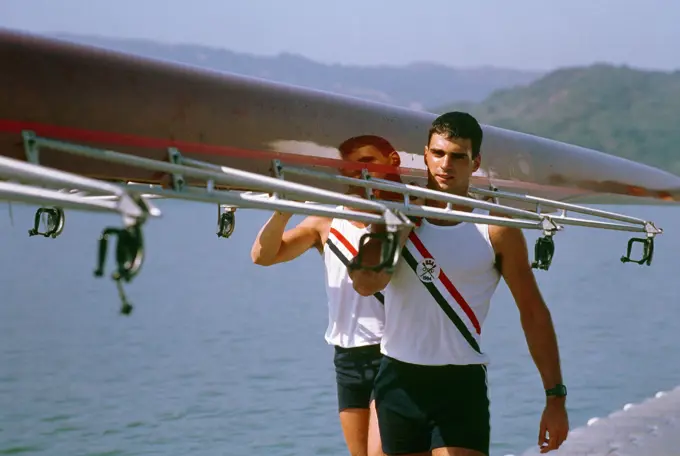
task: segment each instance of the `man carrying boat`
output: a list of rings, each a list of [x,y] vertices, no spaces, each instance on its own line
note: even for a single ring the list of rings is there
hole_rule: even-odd
[[[386,321],[381,346],[383,357],[375,385],[376,406],[384,454],[390,455],[476,455],[489,455],[490,420],[487,378],[488,357],[480,348],[481,328],[500,277],[504,278],[516,302],[530,352],[539,371],[544,387],[545,406],[540,422],[538,443],[543,452],[558,448],[567,437],[568,423],[557,342],[550,314],[538,288],[530,265],[525,239],[520,229],[502,226],[424,219],[401,234],[402,256],[392,274],[352,268],[350,275],[356,291],[365,297],[384,290]],[[479,123],[467,113],[451,112],[438,117],[432,124],[424,154],[428,175],[428,188],[455,195],[468,196],[470,177],[480,166],[480,151],[483,134]],[[371,239],[366,245],[363,263],[369,266],[379,264],[381,240]],[[370,226],[371,232],[385,232],[384,223]],[[446,207],[444,202],[427,200],[427,206]],[[466,207],[454,207],[462,211],[472,211]]]
[[[380,343],[383,332],[384,316],[383,297],[381,293],[364,297],[356,293],[349,278],[347,266],[356,254],[360,237],[367,232],[366,226],[358,222],[314,216],[307,217],[294,228],[284,231],[292,214],[277,211],[266,223],[258,234],[252,247],[251,256],[254,263],[266,266],[293,260],[312,248],[317,249],[324,259],[328,303],[329,321],[325,337],[327,343],[333,345],[340,421],[350,454],[354,456],[376,456],[382,454],[373,398],[373,383],[381,362]],[[390,143],[378,136],[366,135],[348,139],[339,146],[341,157],[347,161],[390,166],[399,166],[401,159]],[[343,170],[344,175],[350,177],[360,177],[361,170]],[[351,187],[348,193],[360,196],[364,195],[364,189]],[[370,173],[375,177],[393,180],[395,176],[378,173]],[[377,192],[376,197],[383,198],[391,196]]]

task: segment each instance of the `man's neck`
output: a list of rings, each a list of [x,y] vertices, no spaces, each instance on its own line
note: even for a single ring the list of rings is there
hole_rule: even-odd
[[[460,223],[459,221],[449,220],[434,219],[430,218],[425,218],[430,224],[442,226],[452,226],[456,225]],[[438,200],[434,200],[426,199],[425,205],[428,206],[444,209],[448,206],[448,203]],[[451,209],[456,211],[463,212],[472,212],[474,208],[464,205],[451,204]],[[470,192],[466,191],[461,194],[457,193],[449,193],[454,196],[458,196],[469,197],[469,193]]]
[[[365,190],[361,189],[357,191],[347,191],[347,195],[365,199]],[[360,228],[365,228],[367,225],[361,222],[352,220],[348,220],[353,226]],[[354,212],[367,212],[362,210],[353,208],[352,207],[344,206],[347,209]]]

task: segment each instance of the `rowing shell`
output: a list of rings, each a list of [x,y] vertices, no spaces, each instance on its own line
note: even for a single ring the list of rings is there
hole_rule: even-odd
[[[400,169],[372,165],[368,170],[399,173],[403,180],[424,185],[426,176],[422,153],[433,114],[171,62],[132,55],[4,29],[0,31],[0,61],[4,62],[0,77],[0,154],[25,161],[26,157],[22,133],[28,131],[45,137],[167,161],[170,146],[179,149],[184,157],[269,176],[272,172],[272,160],[334,173],[339,169],[360,166],[340,160],[337,146],[350,137],[366,134],[377,135],[387,139],[402,157]],[[657,168],[583,148],[485,125],[481,168],[471,184],[477,187],[529,193],[541,197],[594,203],[615,202],[655,203],[680,201],[680,178]],[[167,185],[169,177],[165,173],[47,150],[40,155],[40,164],[91,178]],[[345,184],[296,174],[285,179],[343,193]],[[191,185],[205,185],[205,181],[188,179]]]

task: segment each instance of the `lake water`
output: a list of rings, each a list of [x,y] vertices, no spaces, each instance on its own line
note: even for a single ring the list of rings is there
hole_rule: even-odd
[[[262,269],[249,260],[250,245],[269,212],[239,211],[234,235],[226,240],[215,236],[216,210],[215,206],[162,200],[163,218],[148,223],[145,231],[147,256],[142,272],[125,290],[136,308],[130,317],[118,316],[119,300],[114,283],[109,278],[113,262],[110,252],[105,278],[93,278],[98,235],[105,226],[121,224],[116,216],[68,212],[65,231],[58,239],[28,238],[35,208],[14,205],[12,225],[6,204],[0,210],[0,453],[49,456],[106,455],[347,455],[337,417],[331,348],[322,340],[327,318],[321,258],[312,251],[292,263]],[[552,312],[558,334],[572,427],[680,384],[680,335],[677,330],[680,209],[634,206],[609,208],[656,221],[667,232],[658,238],[652,267],[621,263],[629,233],[570,227],[556,237],[556,255],[550,271],[535,273]],[[515,307],[506,287],[501,283],[485,327],[483,346],[491,356],[490,375],[493,455],[520,453],[536,443],[544,396],[539,376],[527,349]],[[527,233],[531,248],[538,233]]]

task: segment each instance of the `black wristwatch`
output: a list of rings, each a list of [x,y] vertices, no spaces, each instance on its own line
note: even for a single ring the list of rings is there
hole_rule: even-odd
[[[552,396],[557,397],[565,397],[567,394],[567,390],[566,386],[561,384],[557,384],[554,388],[546,389],[546,396],[548,397]]]

